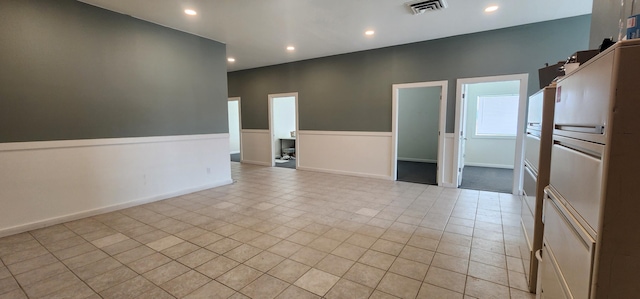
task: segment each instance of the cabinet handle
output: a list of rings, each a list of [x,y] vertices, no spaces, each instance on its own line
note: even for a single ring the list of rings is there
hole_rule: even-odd
[[[536,251],[535,254],[536,259],[541,263],[542,261],[542,249],[540,249]]]

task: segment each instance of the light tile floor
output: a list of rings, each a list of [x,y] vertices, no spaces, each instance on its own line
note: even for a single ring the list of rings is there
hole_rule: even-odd
[[[321,298],[534,298],[525,291],[523,268],[518,249],[520,201],[512,195],[446,188],[416,184],[244,165],[233,162],[232,169],[234,184],[11,236],[0,239],[0,298]]]

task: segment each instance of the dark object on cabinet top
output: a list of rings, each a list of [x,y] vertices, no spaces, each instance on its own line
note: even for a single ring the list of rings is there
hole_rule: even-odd
[[[556,78],[565,75],[563,67],[565,63],[563,60],[553,65],[548,65],[543,68],[539,69],[539,77],[540,89],[542,89],[550,84]]]

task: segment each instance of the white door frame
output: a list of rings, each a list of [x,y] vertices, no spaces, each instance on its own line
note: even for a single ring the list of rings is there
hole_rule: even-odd
[[[461,122],[462,111],[461,110],[463,98],[463,85],[469,84],[502,81],[520,81],[517,131],[514,167],[514,176],[512,188],[512,194],[517,195],[522,194],[522,190],[523,170],[524,162],[523,158],[524,154],[524,139],[527,103],[527,91],[529,74],[520,74],[496,76],[481,77],[457,79],[456,96],[455,127],[454,152],[454,170],[456,174],[456,180],[460,175],[458,169],[462,166],[459,165],[461,152],[460,151],[460,137],[462,133]]]
[[[398,136],[398,110],[399,90],[409,88],[432,87],[440,86],[441,90],[439,120],[437,170],[436,179],[438,186],[442,186],[444,179],[444,141],[446,121],[446,116],[448,81],[444,80],[445,81],[437,81],[397,84],[392,84],[392,147],[391,168],[393,172],[392,175],[394,181],[397,180],[397,158]]]
[[[241,103],[241,98],[239,97],[230,97],[232,98],[228,98],[228,102],[237,101],[238,103],[238,110],[239,130],[239,140],[240,156],[240,160],[241,164],[243,160],[242,139],[242,132]]]
[[[290,93],[268,94],[268,106],[269,124],[270,146],[269,153],[270,151],[271,166],[274,167],[275,165],[275,154],[273,148],[274,148],[275,136],[273,118],[273,102],[274,98],[289,97],[294,97],[295,101],[295,123],[296,137],[295,141],[296,155],[296,169],[298,169],[300,161],[299,144],[299,128],[298,105],[298,92],[290,92]]]

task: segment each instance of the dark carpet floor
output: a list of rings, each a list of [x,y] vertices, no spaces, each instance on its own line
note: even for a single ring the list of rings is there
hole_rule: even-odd
[[[463,171],[462,182],[460,188],[465,189],[488,191],[504,193],[512,193],[513,175],[513,169],[492,168],[486,167],[465,166]]]
[[[417,183],[433,185],[437,185],[436,179],[436,175],[437,171],[436,163],[413,162],[405,161],[397,161],[397,180],[401,181]]]
[[[284,163],[275,163],[275,167],[288,168],[292,169],[296,169],[296,161],[295,159],[291,159]]]
[[[296,169],[296,163],[294,159],[292,160],[290,160],[284,163],[275,163],[275,167],[280,167],[285,168]],[[233,162],[241,162],[240,159],[240,153],[235,153],[237,154],[230,154],[230,160]]]

